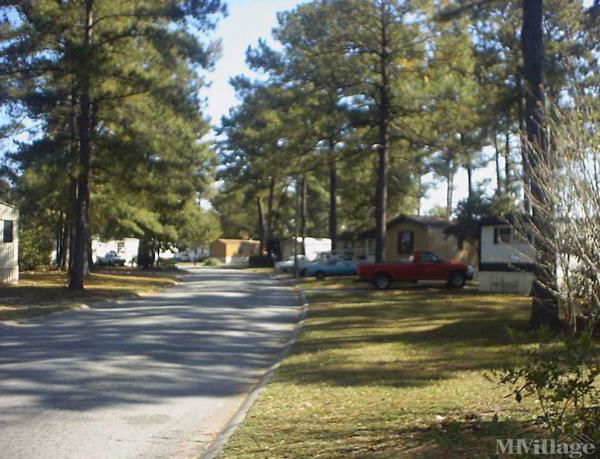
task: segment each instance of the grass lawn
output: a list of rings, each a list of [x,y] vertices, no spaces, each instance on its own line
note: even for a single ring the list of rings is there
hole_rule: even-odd
[[[371,289],[368,283],[358,281],[357,276],[349,276],[347,277],[332,277],[322,281],[317,280],[315,277],[300,277],[298,281],[302,289],[338,289],[342,288],[359,289]]]
[[[530,402],[518,404],[511,398],[505,398],[508,389],[488,381],[484,375],[488,370],[507,364],[514,352],[505,327],[524,328],[529,314],[529,299],[521,296],[483,294],[472,290],[454,291],[443,288],[404,288],[380,293],[365,286],[365,291],[338,287],[348,281],[332,279],[320,285],[329,287],[317,292],[312,281],[304,281],[299,286],[309,291],[310,311],[305,327],[292,351],[224,450],[221,458],[370,458],[476,458],[495,457],[495,438],[512,438],[531,429],[532,414]]]
[[[11,320],[20,320],[76,307],[91,301],[114,298],[124,295],[146,293],[177,283],[177,279],[174,272],[146,272],[116,268],[100,270],[89,276],[86,280],[86,290],[82,292],[73,292],[66,289],[67,279],[65,273],[54,271],[21,273],[18,286],[0,286],[0,321]]]

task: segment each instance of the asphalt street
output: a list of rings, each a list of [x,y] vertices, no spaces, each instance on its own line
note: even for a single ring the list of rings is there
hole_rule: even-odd
[[[175,458],[198,457],[241,405],[247,393],[274,362],[289,339],[301,312],[298,299],[291,290],[264,275],[234,270],[195,269],[184,276],[185,283],[155,295],[103,305],[87,311],[57,314],[16,326],[0,327],[0,458]]]

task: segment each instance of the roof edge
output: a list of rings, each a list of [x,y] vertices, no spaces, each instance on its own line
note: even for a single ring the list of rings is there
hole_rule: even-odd
[[[4,201],[0,200],[0,204],[5,205],[7,206],[18,210],[19,208],[15,205],[8,203]]]

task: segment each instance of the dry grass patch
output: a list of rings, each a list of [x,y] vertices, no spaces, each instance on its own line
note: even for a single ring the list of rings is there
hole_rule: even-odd
[[[18,286],[0,286],[0,321],[13,320],[20,320],[76,307],[88,302],[114,298],[126,295],[148,293],[164,287],[176,284],[178,280],[174,273],[156,272],[148,272],[116,268],[95,272],[86,278],[86,290],[82,292],[74,292],[67,289],[67,278],[64,272],[57,271],[35,272],[22,273]]]
[[[507,390],[487,380],[484,375],[488,371],[508,364],[515,352],[505,327],[524,328],[529,314],[529,298],[512,295],[493,295],[476,292],[428,288],[398,289],[386,292],[333,289],[314,292],[309,281],[301,285],[309,287],[311,307],[306,325],[293,350],[222,454],[223,458],[371,458],[423,457],[428,458],[472,458],[495,457],[495,438],[513,438],[531,428],[532,413],[525,403],[520,405],[505,396]]]

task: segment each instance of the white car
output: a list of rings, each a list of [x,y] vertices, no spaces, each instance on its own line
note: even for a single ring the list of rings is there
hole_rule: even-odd
[[[110,251],[103,257],[98,257],[96,262],[100,265],[111,266],[124,266],[126,262],[125,258],[122,257],[114,251]]]

